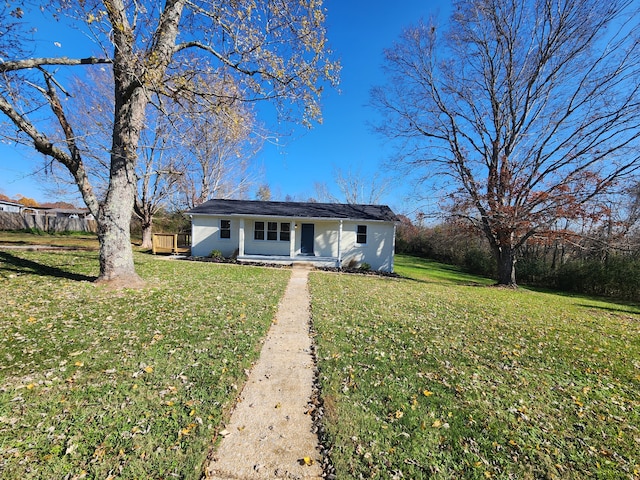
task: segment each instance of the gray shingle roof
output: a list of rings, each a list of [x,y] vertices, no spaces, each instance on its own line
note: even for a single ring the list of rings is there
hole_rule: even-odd
[[[282,217],[342,219],[384,221],[395,222],[399,220],[387,205],[367,205],[345,204],[301,202],[281,202],[216,199],[212,199],[186,212],[188,214],[223,215],[233,216],[242,215],[248,215]]]

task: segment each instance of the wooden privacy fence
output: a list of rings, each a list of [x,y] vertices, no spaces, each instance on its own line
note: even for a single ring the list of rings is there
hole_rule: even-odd
[[[35,229],[41,230],[50,233],[55,233],[71,231],[97,232],[97,225],[96,221],[82,218],[58,217],[43,215],[36,215],[32,214],[0,211],[0,230],[12,230]]]
[[[191,250],[191,234],[173,234],[155,233],[152,237],[152,254],[161,253],[184,254],[189,254]]]

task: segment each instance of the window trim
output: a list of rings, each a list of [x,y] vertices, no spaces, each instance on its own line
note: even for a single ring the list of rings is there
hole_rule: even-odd
[[[219,230],[219,238],[225,240],[227,240],[231,238],[231,220],[227,219],[220,219]],[[225,221],[226,222],[228,226],[223,226]]]
[[[367,244],[368,236],[368,226],[366,225],[357,225],[356,228],[356,244],[361,245],[365,245]],[[364,242],[359,241],[363,238],[364,238]],[[361,231],[362,228],[365,231]]]

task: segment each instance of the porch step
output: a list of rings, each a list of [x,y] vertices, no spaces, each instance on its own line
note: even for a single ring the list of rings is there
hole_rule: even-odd
[[[315,267],[315,266],[313,262],[303,261],[293,261],[291,265],[295,268],[302,268],[311,269]]]
[[[337,258],[327,257],[321,257],[299,256],[294,257],[286,256],[280,256],[245,255],[237,257],[238,262],[243,263],[258,263],[269,264],[303,266],[307,268],[320,267],[333,267],[337,265]]]

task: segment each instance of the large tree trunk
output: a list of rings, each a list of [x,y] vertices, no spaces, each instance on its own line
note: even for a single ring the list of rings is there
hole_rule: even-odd
[[[515,252],[513,248],[506,246],[494,248],[494,254],[496,259],[498,270],[498,280],[497,284],[501,286],[517,287],[515,265],[516,261],[515,256]]]
[[[108,283],[118,287],[139,287],[145,283],[135,271],[130,235],[130,226],[131,214],[130,209],[125,202],[113,202],[109,205],[105,205],[102,210],[98,222],[98,237],[100,245],[99,261],[100,265],[100,275],[96,283]]]
[[[142,218],[141,221],[142,239],[142,243],[141,248],[152,249],[152,225],[153,223],[152,218]]]
[[[128,71],[116,69],[115,117],[111,155],[109,186],[104,202],[101,206],[98,218],[98,234],[100,245],[100,271],[98,283],[107,282],[117,287],[138,287],[145,284],[135,271],[130,233],[130,226],[137,189],[136,165],[137,161],[137,148],[140,132],[142,128],[147,100],[141,86],[136,86]]]
[[[100,275],[97,283],[108,283],[118,287],[138,287],[144,284],[143,280],[139,277],[135,271],[130,233],[130,226],[136,190],[135,163],[135,156],[131,158],[122,158],[118,161],[112,160],[110,187],[104,202],[101,206],[97,220],[100,249],[99,259],[100,263]]]
[[[134,287],[141,286],[145,282],[135,273],[130,235],[130,226],[137,188],[136,166],[137,162],[137,149],[141,132],[144,126],[145,110],[149,100],[145,88],[162,79],[172,56],[183,6],[185,0],[173,0],[167,1],[161,17],[161,22],[154,38],[154,43],[141,65],[141,59],[134,51],[134,33],[128,19],[125,6],[121,1],[104,1],[110,21],[113,26],[114,59],[113,63],[114,85],[114,120],[110,168],[109,187],[97,219],[100,245],[100,275],[97,282],[107,282],[115,286]]]

